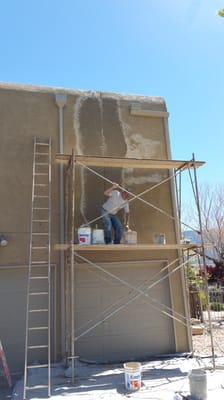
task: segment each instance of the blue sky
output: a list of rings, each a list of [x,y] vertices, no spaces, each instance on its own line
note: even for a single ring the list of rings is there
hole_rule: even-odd
[[[165,98],[170,115],[169,122],[172,156],[176,159],[190,159],[193,152],[197,160],[205,160],[207,165],[199,169],[198,174],[199,183],[223,183],[223,169],[221,165],[224,147],[224,82],[223,78],[224,64],[223,40],[224,36],[224,19],[216,15],[217,9],[224,8],[224,0],[63,0],[8,0],[1,2],[0,47],[1,60],[0,65],[0,81],[59,87],[161,96]]]

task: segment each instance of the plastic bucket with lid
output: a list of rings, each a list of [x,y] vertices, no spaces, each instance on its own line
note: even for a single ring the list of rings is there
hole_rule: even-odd
[[[104,230],[102,229],[93,229],[92,236],[92,244],[102,244],[106,243],[104,241]]]
[[[127,244],[137,244],[137,232],[135,231],[130,231],[132,230],[125,232],[124,233],[124,243]]]
[[[159,244],[163,245],[166,244],[166,240],[165,235],[164,233],[155,233],[153,237],[153,240],[154,244]]]
[[[124,363],[125,382],[125,386],[127,390],[134,391],[139,390],[141,387],[141,364],[138,362],[126,362],[128,363]]]
[[[189,375],[190,394],[193,400],[206,400],[207,398],[207,375],[205,370],[201,369],[193,369]]]
[[[91,228],[89,227],[80,227],[78,230],[78,244],[81,245],[87,245],[91,244]]]

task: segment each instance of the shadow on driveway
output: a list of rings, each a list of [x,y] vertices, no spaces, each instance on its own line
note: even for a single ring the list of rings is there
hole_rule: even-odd
[[[12,387],[9,387],[6,377],[4,376],[2,371],[0,371],[0,400],[8,400],[12,399],[13,386]],[[12,377],[12,381],[13,385],[14,385],[19,378],[20,378],[21,374],[17,374],[19,375],[15,375]]]

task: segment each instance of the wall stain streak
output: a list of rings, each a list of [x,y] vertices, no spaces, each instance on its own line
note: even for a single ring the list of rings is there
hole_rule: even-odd
[[[73,122],[75,138],[75,153],[81,155],[91,155],[104,156],[107,151],[107,147],[104,135],[103,118],[103,101],[100,92],[88,92],[88,93],[77,98],[74,107],[74,117]],[[87,192],[90,185],[86,182],[91,179],[91,178],[84,168],[80,168],[80,210],[84,223],[88,223],[88,219],[86,215],[86,211],[88,207],[88,197],[92,194]]]

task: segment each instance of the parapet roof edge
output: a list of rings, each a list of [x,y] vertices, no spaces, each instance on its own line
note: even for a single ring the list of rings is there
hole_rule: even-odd
[[[165,100],[162,96],[154,96],[138,94],[129,94],[125,93],[109,92],[97,90],[88,90],[74,89],[62,87],[46,86],[27,84],[18,83],[2,82],[0,80],[0,89],[16,90],[20,90],[33,92],[52,93],[59,93],[87,95],[106,97],[114,98],[122,100],[137,101],[150,101],[154,103],[162,104],[166,105]]]

